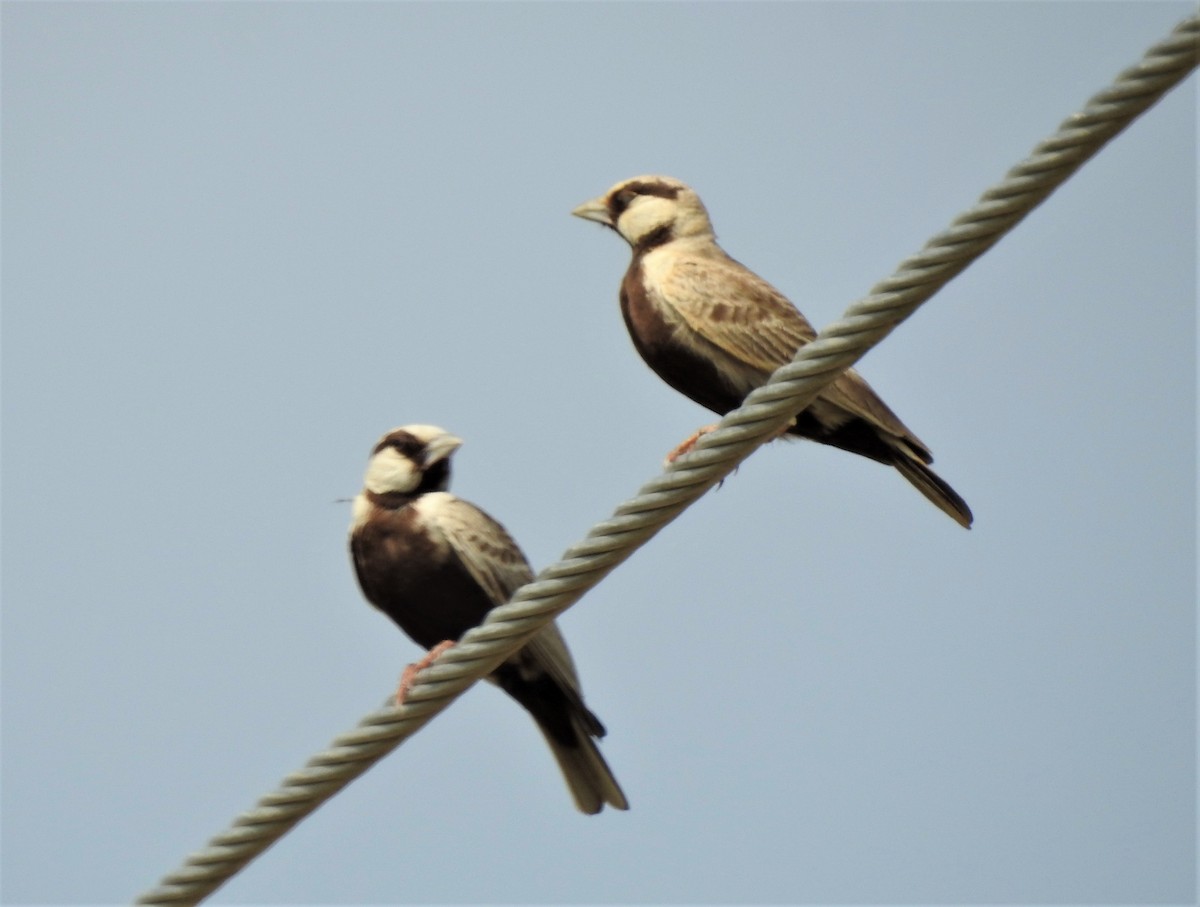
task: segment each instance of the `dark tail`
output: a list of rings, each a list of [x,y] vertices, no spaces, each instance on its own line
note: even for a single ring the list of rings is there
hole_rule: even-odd
[[[578,809],[585,814],[595,814],[600,812],[606,803],[619,810],[627,810],[629,806],[624,794],[580,716],[572,716],[572,724],[576,732],[575,739],[570,743],[563,743],[539,722],[539,726],[558,764]]]
[[[620,810],[628,810],[628,803],[611,770],[600,753],[594,739],[605,736],[605,728],[592,712],[588,710],[577,692],[567,693],[548,674],[532,679],[522,676],[517,666],[505,662],[490,676],[531,714],[550,747],[579,810],[587,814],[597,814],[606,803]]]
[[[945,513],[965,528],[970,528],[973,521],[973,515],[967,503],[942,479],[928,466],[912,456],[908,456],[902,451],[897,451],[893,464],[900,473],[929,500]]]

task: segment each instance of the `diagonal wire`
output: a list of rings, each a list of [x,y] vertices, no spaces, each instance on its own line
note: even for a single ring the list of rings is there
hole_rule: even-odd
[[[234,823],[138,899],[137,904],[188,905],[200,902],[324,802],[399,745],[593,586],[785,425],[846,368],[851,366],[913,311],[996,242],[1110,140],[1195,68],[1200,56],[1200,15],[1186,20],[1099,93],[944,230],[818,336],[697,443],[694,452],[676,461],[549,567],[419,675],[402,708],[386,707],[365,717],[356,729],[343,734]]]

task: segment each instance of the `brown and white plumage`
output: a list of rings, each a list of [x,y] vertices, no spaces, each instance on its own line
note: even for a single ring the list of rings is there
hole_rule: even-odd
[[[534,578],[530,566],[514,540],[501,525],[477,507],[447,492],[450,472],[449,458],[462,442],[436,426],[410,425],[387,433],[374,448],[362,492],[355,498],[350,547],[357,576],[365,597],[421,646],[430,650],[446,639],[452,641],[483,621],[490,609],[509,600],[514,591]],[[573,661],[558,627],[553,622],[488,677],[530,712],[552,750],[580,811],[597,814],[607,804],[627,810],[628,803],[592,738],[604,737],[605,727],[585,705]]]
[[[621,310],[634,345],[647,364],[670,386],[714,412],[724,414],[740,405],[745,396],[791,360],[798,349],[815,338],[815,329],[781,292],[725,253],[718,245],[707,211],[696,192],[676,179],[660,176],[642,176],[616,184],[607,193],[576,208],[572,214],[611,227],[629,243],[634,255],[620,287]],[[973,518],[965,501],[930,468],[931,452],[899,419],[854,369],[848,369],[799,415],[787,433],[824,443],[891,465],[938,507],[966,528]]]

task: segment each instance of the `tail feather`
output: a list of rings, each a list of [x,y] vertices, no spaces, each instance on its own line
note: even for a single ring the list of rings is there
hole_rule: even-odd
[[[572,717],[572,726],[575,732],[575,740],[569,744],[560,741],[539,723],[539,726],[556,760],[579,810],[587,814],[598,814],[606,804],[621,810],[629,809],[627,801],[611,770],[600,753],[581,715],[575,713]]]
[[[601,755],[593,738],[604,737],[605,728],[596,716],[586,707],[575,683],[573,670],[564,683],[542,670],[542,666],[528,646],[518,653],[517,660],[526,657],[525,663],[512,659],[502,664],[489,677],[516,700],[529,712],[553,753],[578,808],[586,814],[598,814],[606,803],[623,810],[628,808],[628,804],[611,770]]]
[[[930,501],[962,526],[969,529],[973,521],[973,515],[965,500],[955,492],[953,488],[936,474],[930,467],[902,451],[898,451],[893,464],[900,473]]]

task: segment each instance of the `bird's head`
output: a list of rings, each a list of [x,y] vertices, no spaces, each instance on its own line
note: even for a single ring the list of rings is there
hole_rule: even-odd
[[[364,482],[365,491],[380,495],[397,494],[412,495],[447,490],[450,478],[450,456],[462,445],[462,440],[436,426],[416,424],[401,427],[388,432],[376,445],[369,460]]]
[[[636,250],[649,249],[678,238],[713,236],[713,229],[706,209],[696,192],[680,181],[667,176],[641,176],[618,183],[601,196],[584,203],[573,210],[573,215],[611,227]]]

